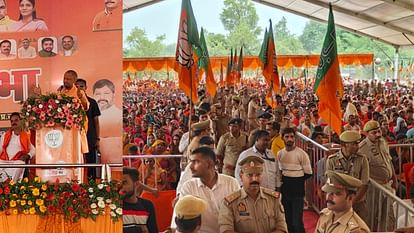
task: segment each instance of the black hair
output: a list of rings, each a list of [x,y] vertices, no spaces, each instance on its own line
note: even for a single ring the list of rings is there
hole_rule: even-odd
[[[203,156],[201,157],[207,158],[215,162],[216,160],[216,155],[213,149],[210,148],[205,146],[203,146],[196,149],[192,152],[193,156],[195,154],[199,154]]]
[[[275,121],[271,123],[273,131],[274,130],[280,131],[280,124],[277,122]]]
[[[19,112],[14,112],[10,114],[10,119],[14,116],[18,116],[20,120],[21,118],[21,116]]]
[[[96,89],[105,87],[106,85],[112,92],[113,94],[115,91],[115,86],[112,81],[111,81],[107,79],[101,79],[97,81],[96,81],[93,86],[93,93],[94,93]]]
[[[194,231],[198,225],[201,225],[201,215],[197,217],[192,219],[181,219],[177,217],[175,217],[175,222],[177,226],[177,230],[183,233],[189,233]]]
[[[255,141],[256,142],[261,138],[265,137],[270,135],[268,131],[264,130],[260,130],[256,131],[254,135]]]
[[[86,87],[87,83],[85,79],[82,79],[80,78],[75,81],[77,82],[82,82]]]
[[[37,17],[35,7],[36,7],[35,0],[27,0],[33,5],[33,9],[32,16],[33,20],[36,19],[37,19]],[[18,20],[22,20],[23,18],[23,17],[20,13],[19,18]],[[20,3],[24,0],[19,0],[19,6],[20,4]]]
[[[42,39],[41,42],[42,46],[44,43],[44,42],[51,41],[53,44],[54,42],[54,40],[52,38],[46,37]]]
[[[123,167],[123,175],[129,175],[133,182],[134,182],[138,181],[139,177],[139,173],[138,169],[131,167]]]
[[[134,146],[129,147],[128,152],[132,154],[137,154],[138,152],[138,147],[136,145],[132,145]]]
[[[295,134],[295,129],[293,128],[284,128],[282,131],[282,137],[284,137],[284,135],[292,133]]]
[[[12,44],[10,40],[3,40],[0,42],[0,46],[4,43],[9,43],[11,45]]]
[[[215,143],[213,138],[209,136],[204,136],[199,140],[199,144],[202,146],[206,145],[205,146],[213,145]]]

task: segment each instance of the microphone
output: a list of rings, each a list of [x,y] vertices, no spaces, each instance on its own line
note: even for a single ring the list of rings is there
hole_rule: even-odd
[[[57,91],[62,91],[64,87],[64,85],[61,85],[58,89]]]

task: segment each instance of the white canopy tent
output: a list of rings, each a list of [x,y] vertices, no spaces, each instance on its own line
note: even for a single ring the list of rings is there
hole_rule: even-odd
[[[338,26],[348,31],[374,39],[391,45],[395,48],[394,67],[398,67],[398,56],[400,47],[414,47],[414,0],[253,0],[253,1],[317,21],[327,22],[329,7],[328,3],[331,2],[333,7],[336,27]],[[163,0],[123,0],[123,8],[124,12],[129,12],[161,1]],[[394,78],[398,77],[398,69],[395,69]]]

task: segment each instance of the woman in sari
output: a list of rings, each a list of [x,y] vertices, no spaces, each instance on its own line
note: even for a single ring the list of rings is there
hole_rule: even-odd
[[[35,6],[35,0],[19,0],[19,6],[20,14],[19,19],[14,25],[14,31],[19,32],[23,32],[44,31],[48,31],[48,28],[46,24],[42,19],[38,18],[37,18]]]

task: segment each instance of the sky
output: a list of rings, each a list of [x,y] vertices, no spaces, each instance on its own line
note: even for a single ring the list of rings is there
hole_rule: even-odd
[[[158,3],[124,14],[123,36],[124,40],[134,27],[138,27],[144,29],[151,40],[155,39],[159,35],[166,34],[166,44],[175,43],[177,39],[178,29],[179,15],[181,8],[181,0],[165,0]],[[224,6],[223,0],[193,0],[191,1],[198,28],[202,27],[209,32],[227,34],[220,20],[220,14]],[[283,16],[287,19],[287,26],[291,32],[298,35],[301,34],[308,20],[306,18],[276,9],[259,3],[254,2],[259,19],[258,25],[263,29],[269,26],[269,19],[272,19],[273,24],[277,23]]]

